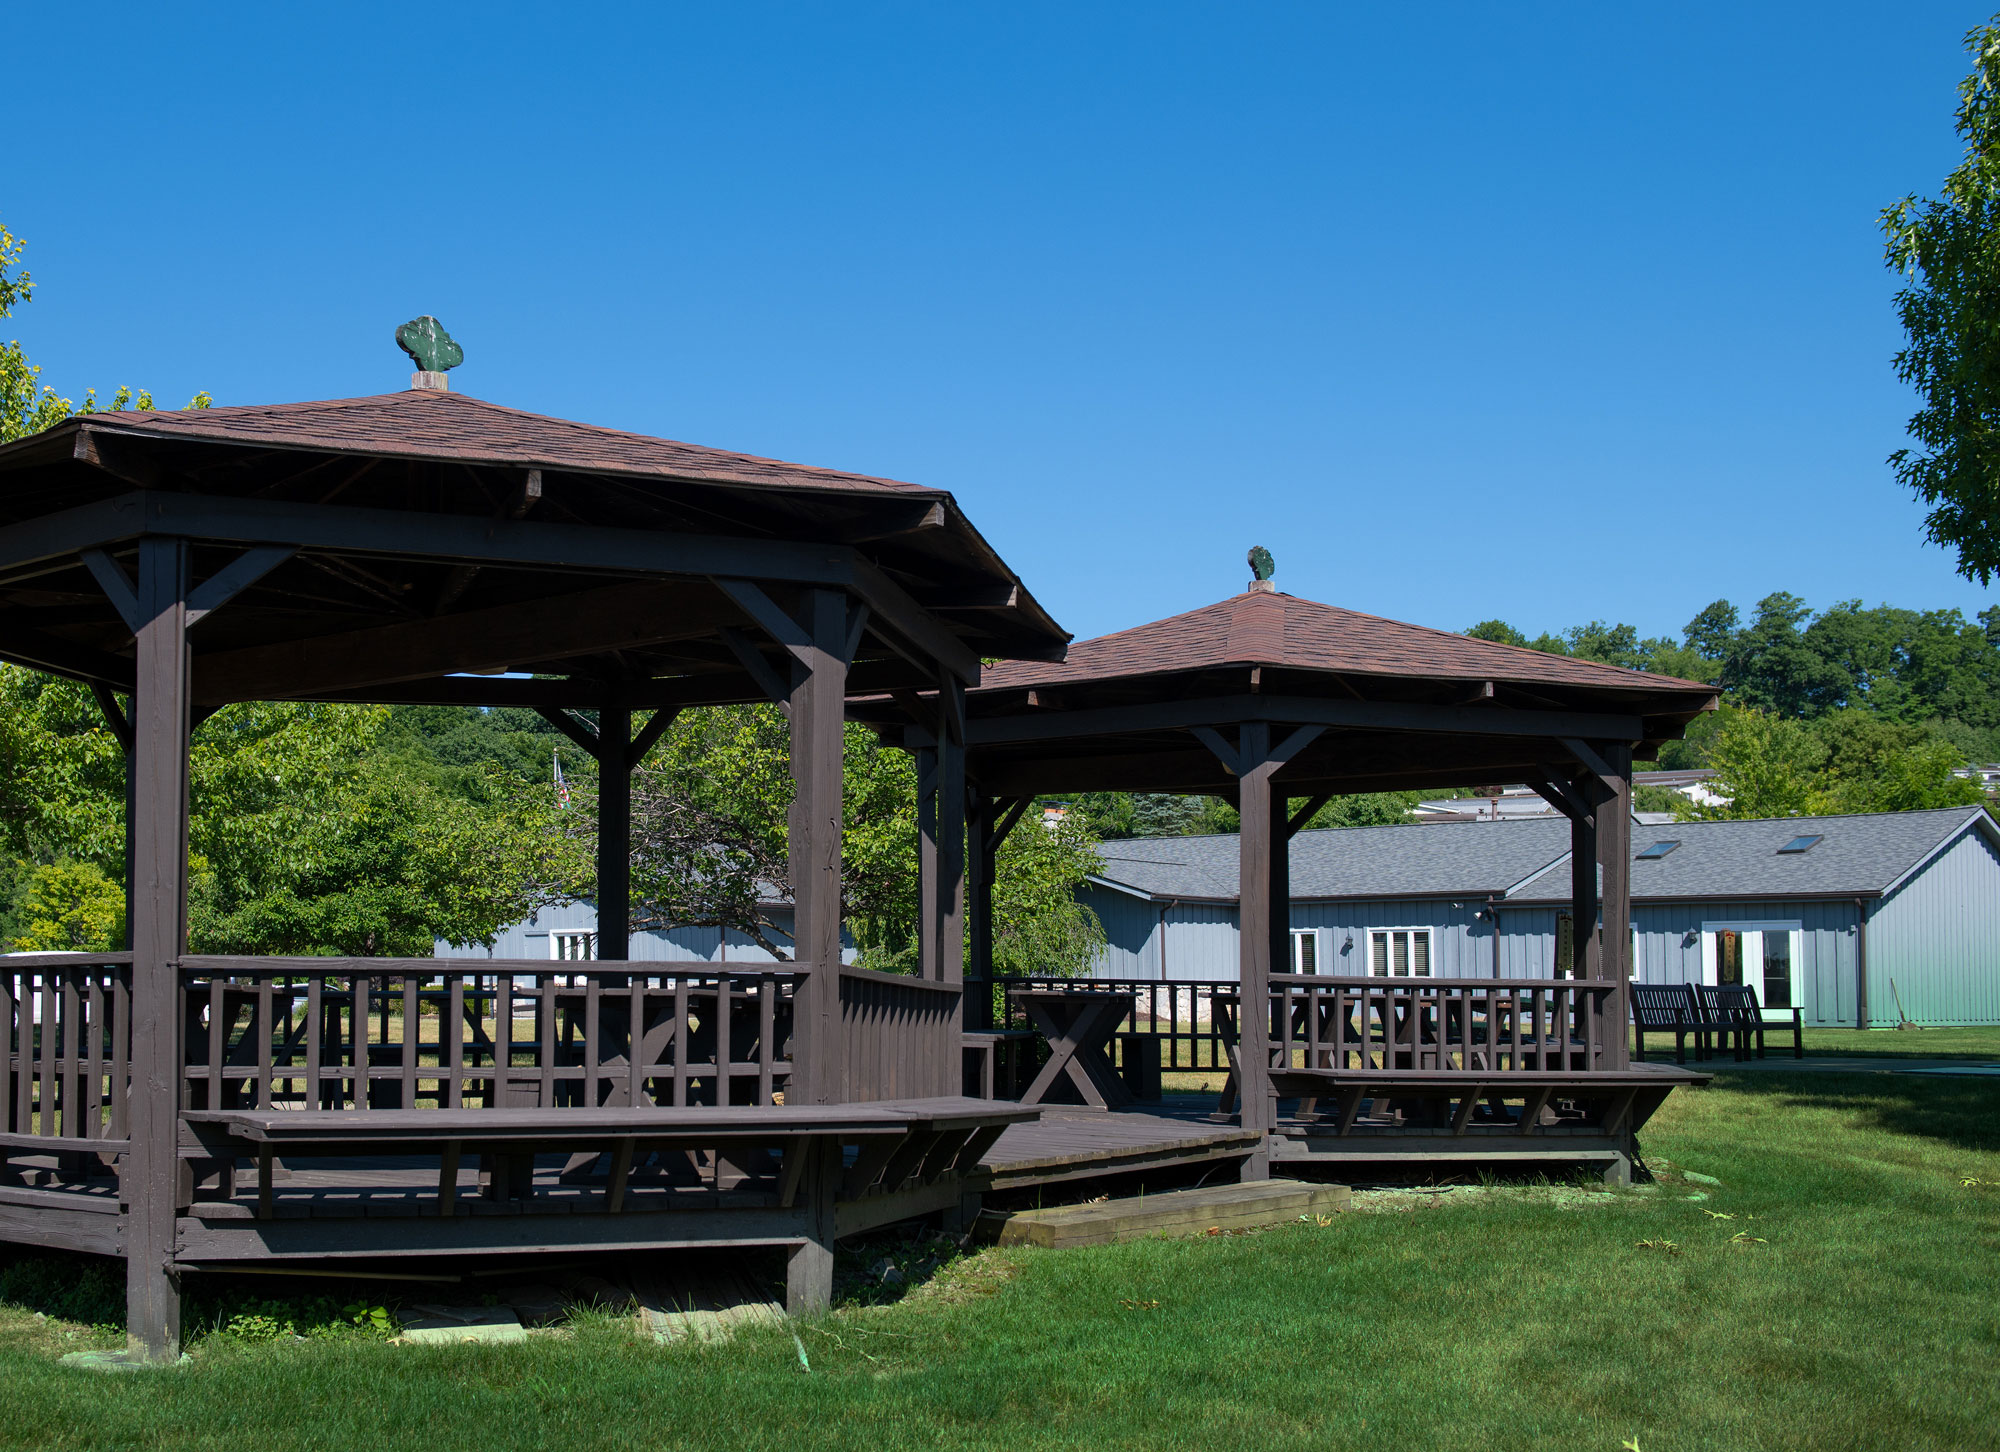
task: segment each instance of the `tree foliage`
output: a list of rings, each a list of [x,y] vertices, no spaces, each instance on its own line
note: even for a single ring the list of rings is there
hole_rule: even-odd
[[[1887,264],[1910,280],[1895,299],[1908,344],[1893,359],[1898,378],[1918,388],[1923,403],[1908,425],[1916,447],[1898,450],[1889,459],[1898,479],[1932,507],[1925,524],[1929,539],[1958,553],[1957,572],[1986,586],[2000,571],[2000,23],[1988,22],[1965,37],[1974,68],[1961,84],[1955,126],[1964,143],[1964,160],[1945,179],[1939,197],[1921,200],[1909,195],[1882,212]]]
[[[1704,806],[1681,800],[1675,807],[1687,819],[1736,819],[1911,810],[1976,804],[1983,798],[1977,782],[1952,774],[1960,759],[1947,743],[1919,727],[1902,726],[1860,710],[1846,710],[1809,721],[1741,705],[1724,704],[1706,751],[1708,765],[1717,773],[1712,787],[1728,801]]]
[[[407,753],[380,750],[389,712],[358,706],[255,703],[230,706],[197,727],[190,745],[190,944],[198,951],[428,955],[438,937],[460,943],[482,942],[554,895],[572,895],[581,885],[574,846],[559,830],[547,796],[487,765],[427,770]],[[32,896],[55,869],[94,873],[121,893],[124,876],[123,755],[84,686],[10,666],[0,666],[0,755],[12,768],[0,780],[0,857],[12,862],[8,914],[16,937],[36,932]]]

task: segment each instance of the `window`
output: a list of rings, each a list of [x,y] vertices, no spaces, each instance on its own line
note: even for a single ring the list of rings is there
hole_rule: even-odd
[[[1291,931],[1291,972],[1301,974],[1313,974],[1317,972],[1317,933],[1314,929]]]
[[[1779,854],[1797,854],[1809,851],[1824,839],[1822,834],[1796,836],[1778,850]]]
[[[1763,990],[1760,1001],[1764,1008],[1789,1010],[1792,1006],[1791,977],[1791,934],[1787,931],[1767,931],[1761,934],[1763,942]]]
[[[1370,932],[1370,952],[1369,973],[1375,976],[1431,977],[1431,928],[1407,928],[1374,931]]]
[[[559,961],[587,961],[596,959],[596,933],[587,931],[550,932],[550,957]]]
[[[1656,860],[1666,857],[1680,845],[1679,840],[1665,840],[1655,842],[1637,854],[1635,860]]]

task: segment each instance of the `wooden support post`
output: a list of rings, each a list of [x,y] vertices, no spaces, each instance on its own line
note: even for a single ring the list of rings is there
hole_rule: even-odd
[[[1239,964],[1240,993],[1239,1028],[1240,1121],[1244,1129],[1262,1133],[1259,1151],[1244,1163],[1244,1180],[1269,1178],[1269,1135],[1276,1123],[1270,1083],[1270,976],[1273,935],[1273,842],[1282,830],[1283,812],[1275,803],[1271,780],[1278,764],[1270,760],[1271,728],[1266,722],[1245,722],[1241,728],[1237,754],[1240,809]]]
[[[964,1030],[974,1031],[992,1029],[993,876],[996,845],[993,833],[999,803],[981,791],[973,793],[967,820],[968,841],[966,903],[969,942],[962,1018]]]
[[[917,828],[918,832],[917,883],[918,920],[916,925],[918,976],[931,980],[940,979],[941,917],[931,909],[938,890],[940,864],[939,794],[938,751],[935,746],[920,746],[914,753],[917,776]]]
[[[1603,804],[1597,813],[1597,854],[1602,870],[1602,940],[1597,975],[1616,986],[1602,998],[1603,1069],[1622,1070],[1629,1066],[1628,998],[1631,968],[1630,887],[1632,853],[1631,782],[1631,748],[1628,742],[1603,742],[1599,749],[1614,774],[1603,785]]]
[[[1571,817],[1572,930],[1571,976],[1579,980],[1598,977],[1598,954],[1597,923],[1599,914],[1597,873],[1598,851],[1597,819],[1602,816],[1601,796],[1594,777],[1581,778],[1581,786],[1592,808],[1591,815]]]
[[[806,1137],[795,1152],[807,1157],[796,1190],[807,1219],[806,1239],[789,1249],[787,1266],[786,1311],[791,1316],[810,1316],[825,1312],[830,1305],[833,1281],[835,1225],[835,1195],[841,1172],[841,1148],[836,1138]]]
[[[134,701],[133,705],[134,767],[132,938],[134,951],[129,1095],[130,1147],[119,1178],[126,1226],[128,1350],[150,1360],[172,1360],[179,1356],[181,1297],[171,1258],[178,1205],[178,1128],[180,1059],[177,964],[185,942],[189,703],[189,663],[185,624],[190,552],[184,540],[149,536],[140,543]]]
[[[1270,931],[1269,972],[1282,974],[1293,972],[1291,956],[1289,852],[1292,834],[1288,827],[1289,798],[1281,791],[1274,789],[1271,797],[1269,821],[1271,830],[1269,891],[1270,895]]]
[[[613,694],[600,709],[597,734],[598,806],[596,872],[597,918],[596,957],[605,960],[623,961],[629,959],[631,794],[631,708]]]
[[[953,984],[963,983],[965,957],[967,851],[966,844],[967,790],[965,767],[963,684],[954,677],[943,678],[939,693],[941,722],[937,750],[937,872],[934,902],[938,925],[937,979]]]
[[[789,870],[795,905],[795,958],[809,968],[798,988],[794,1011],[794,1070],[786,1091],[787,1103],[820,1104],[843,1102],[846,1094],[840,1002],[842,899],[842,792],[844,705],[847,665],[844,654],[849,624],[846,598],[836,590],[805,591],[803,623],[808,642],[793,654],[802,666],[802,679],[793,693],[790,719],[791,767],[796,792],[789,816]]]

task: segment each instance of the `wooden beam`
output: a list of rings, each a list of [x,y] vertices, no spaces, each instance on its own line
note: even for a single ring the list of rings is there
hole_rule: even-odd
[[[106,682],[122,690],[132,689],[133,664],[129,659],[89,647],[77,645],[29,627],[9,624],[0,634],[0,659],[77,680]]]
[[[568,709],[552,707],[535,707],[536,712],[589,755],[596,758],[600,750],[600,735],[573,716]]]
[[[1617,779],[1617,774],[1613,767],[1591,742],[1571,737],[1562,737],[1560,742],[1566,750],[1593,775],[1608,786]],[[1637,740],[1640,736],[1634,735],[1628,740]]]
[[[104,548],[136,538],[143,526],[145,494],[131,493],[61,511],[0,528],[0,574],[48,560],[72,556],[87,548]]]
[[[781,677],[750,640],[740,630],[725,625],[716,632],[723,642],[737,658],[753,681],[771,700],[782,707],[787,705],[793,689],[792,683]]]
[[[979,680],[979,657],[878,567],[846,546],[471,517],[154,492],[142,496],[142,530],[248,543],[286,543],[303,549],[426,560],[464,560],[536,570],[599,570],[634,574],[729,578],[851,589],[872,608],[882,630],[895,633],[970,686]]]
[[[1296,836],[1336,795],[1329,792],[1315,795],[1309,798],[1304,805],[1291,815],[1286,824],[1286,835],[1288,839]]]
[[[85,424],[79,428],[73,446],[74,458],[137,488],[150,489],[158,487],[164,481],[164,472],[156,461],[126,439],[114,436]]]
[[[188,604],[188,624],[194,625],[274,568],[294,556],[297,552],[289,546],[260,546],[247,550],[192,590]]]
[[[107,726],[124,751],[129,754],[133,748],[133,731],[131,723],[125,711],[121,708],[111,687],[100,681],[92,681],[90,685],[93,695]]]
[[[1225,771],[1232,777],[1240,776],[1242,769],[1242,756],[1239,748],[1230,744],[1219,732],[1207,725],[1195,725],[1190,728],[1190,733],[1196,737],[1220,763]]]
[[[679,713],[678,707],[665,707],[654,711],[647,723],[635,736],[629,748],[628,759],[630,766],[635,767],[641,763],[646,755],[671,726]]]
[[[138,600],[132,582],[107,552],[96,549],[82,551],[81,559],[131,633],[136,636],[143,623]]]
[[[445,673],[507,669],[516,665],[707,636],[736,613],[719,600],[689,600],[684,592],[650,583],[637,583],[295,641],[204,655],[198,659],[195,689],[200,700],[284,699],[308,691],[344,690],[421,679]]]
[[[1099,735],[1136,734],[1258,721],[1471,736],[1534,737],[1557,740],[1579,736],[1636,741],[1643,738],[1643,724],[1639,717],[1593,713],[1525,711],[1365,701],[1350,702],[1246,693],[1239,695],[982,719],[971,722],[967,738],[973,746],[1058,741]]]

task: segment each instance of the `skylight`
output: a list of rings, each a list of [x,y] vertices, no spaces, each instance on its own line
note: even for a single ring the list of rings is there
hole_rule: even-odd
[[[1654,842],[1636,855],[1636,860],[1655,860],[1666,857],[1680,845],[1679,840],[1663,840]]]
[[[1796,836],[1778,850],[1779,854],[1797,854],[1809,851],[1824,839],[1822,834]]]

